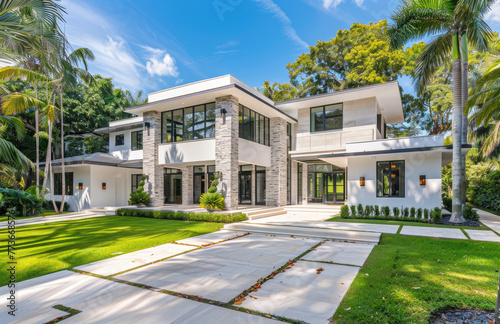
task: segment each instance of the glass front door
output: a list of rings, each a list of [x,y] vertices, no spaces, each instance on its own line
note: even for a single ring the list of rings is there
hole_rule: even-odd
[[[182,204],[182,171],[175,169],[168,169],[168,168],[164,170],[164,204]]]
[[[326,173],[320,172],[308,172],[308,202],[325,203],[339,203],[345,200],[345,172],[330,172]]]
[[[256,177],[255,200],[255,204],[258,205],[265,205],[266,193],[266,172],[264,167],[261,167],[257,166],[256,169]]]
[[[205,173],[200,173],[196,174],[195,172],[193,179],[194,179],[193,187],[193,191],[194,197],[193,197],[195,205],[200,203],[200,196],[205,193]]]
[[[240,172],[239,177],[239,203],[242,204],[251,204],[251,172]]]

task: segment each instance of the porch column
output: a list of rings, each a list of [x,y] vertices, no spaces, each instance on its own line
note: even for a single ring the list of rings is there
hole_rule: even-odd
[[[193,166],[187,166],[183,168],[182,169],[182,205],[191,205],[194,203],[193,200]]]
[[[150,127],[143,127],[143,151],[148,153],[143,156],[143,173],[148,177],[145,181],[145,190],[150,196],[150,206],[162,206],[164,203],[164,181],[163,166],[158,164],[158,146],[161,142],[161,114],[156,111],[148,111],[150,112],[145,112],[143,116],[144,124],[149,123]]]
[[[273,206],[282,206],[287,204],[287,125],[286,121],[278,117],[270,118],[270,134],[271,156],[271,167],[267,168],[266,175],[266,205]]]
[[[216,171],[221,173],[221,177],[219,180],[218,190],[221,192],[225,199],[226,210],[234,210],[238,208],[238,171],[239,143],[239,103],[237,98],[233,96],[216,97],[216,114],[215,137],[215,163]]]
[[[308,165],[305,163],[303,163],[302,166],[302,200],[301,204],[307,204],[308,202],[308,190],[307,192],[308,186]]]
[[[251,178],[251,205],[256,205],[256,176],[255,165],[252,165]]]
[[[291,204],[296,205],[302,203],[298,201],[298,162],[293,160],[291,162]]]

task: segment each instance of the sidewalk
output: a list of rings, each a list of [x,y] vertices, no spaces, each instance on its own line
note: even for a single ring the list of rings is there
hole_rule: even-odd
[[[480,222],[491,229],[499,234],[500,234],[500,216],[498,216],[489,212],[484,211],[479,209],[473,209],[476,210],[479,216],[480,220]]]
[[[109,216],[104,213],[85,212],[78,212],[56,215],[47,216],[43,216],[28,218],[16,217],[15,222],[15,226],[18,227],[23,226],[40,224],[49,223],[61,221],[69,221],[76,220],[106,216]],[[0,229],[8,227],[8,221],[0,222]]]

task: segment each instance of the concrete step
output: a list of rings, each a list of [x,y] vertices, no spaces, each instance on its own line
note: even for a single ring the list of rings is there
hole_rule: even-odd
[[[276,210],[278,211],[273,211],[269,212],[254,214],[255,215],[248,216],[249,220],[254,220],[267,217],[275,216],[280,215],[286,214],[288,213],[284,210]]]
[[[275,207],[267,208],[263,207],[265,208],[251,208],[244,210],[240,211],[248,216],[251,216],[264,213],[280,211],[284,211],[285,209],[282,207]]]
[[[363,232],[344,230],[339,230],[320,228],[310,228],[276,225],[251,223],[233,223],[224,225],[224,230],[240,231],[253,233],[268,234],[303,237],[339,240],[344,240],[358,242],[362,242],[379,243],[381,235],[381,233]]]

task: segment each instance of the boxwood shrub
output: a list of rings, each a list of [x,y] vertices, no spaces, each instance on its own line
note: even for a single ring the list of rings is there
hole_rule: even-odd
[[[364,207],[360,204],[356,206],[351,206],[343,205],[340,210],[340,217],[346,219],[346,218],[355,219],[366,219],[366,218],[378,220],[391,220],[415,222],[430,223],[428,222],[435,221],[440,222],[440,216],[434,215],[434,219],[428,217],[432,212],[436,215],[436,211],[431,211],[427,209],[403,208],[394,207],[391,214],[391,209],[387,206],[380,207],[377,205],[374,206],[368,205]],[[363,214],[359,214],[359,210],[363,210]],[[441,211],[438,207],[435,209]]]
[[[243,214],[233,214],[201,213],[191,213],[170,211],[156,210],[133,209],[127,208],[123,208],[116,211],[116,215],[121,216],[140,217],[162,219],[176,220],[195,221],[211,222],[224,223],[230,223],[248,220],[247,216]]]

